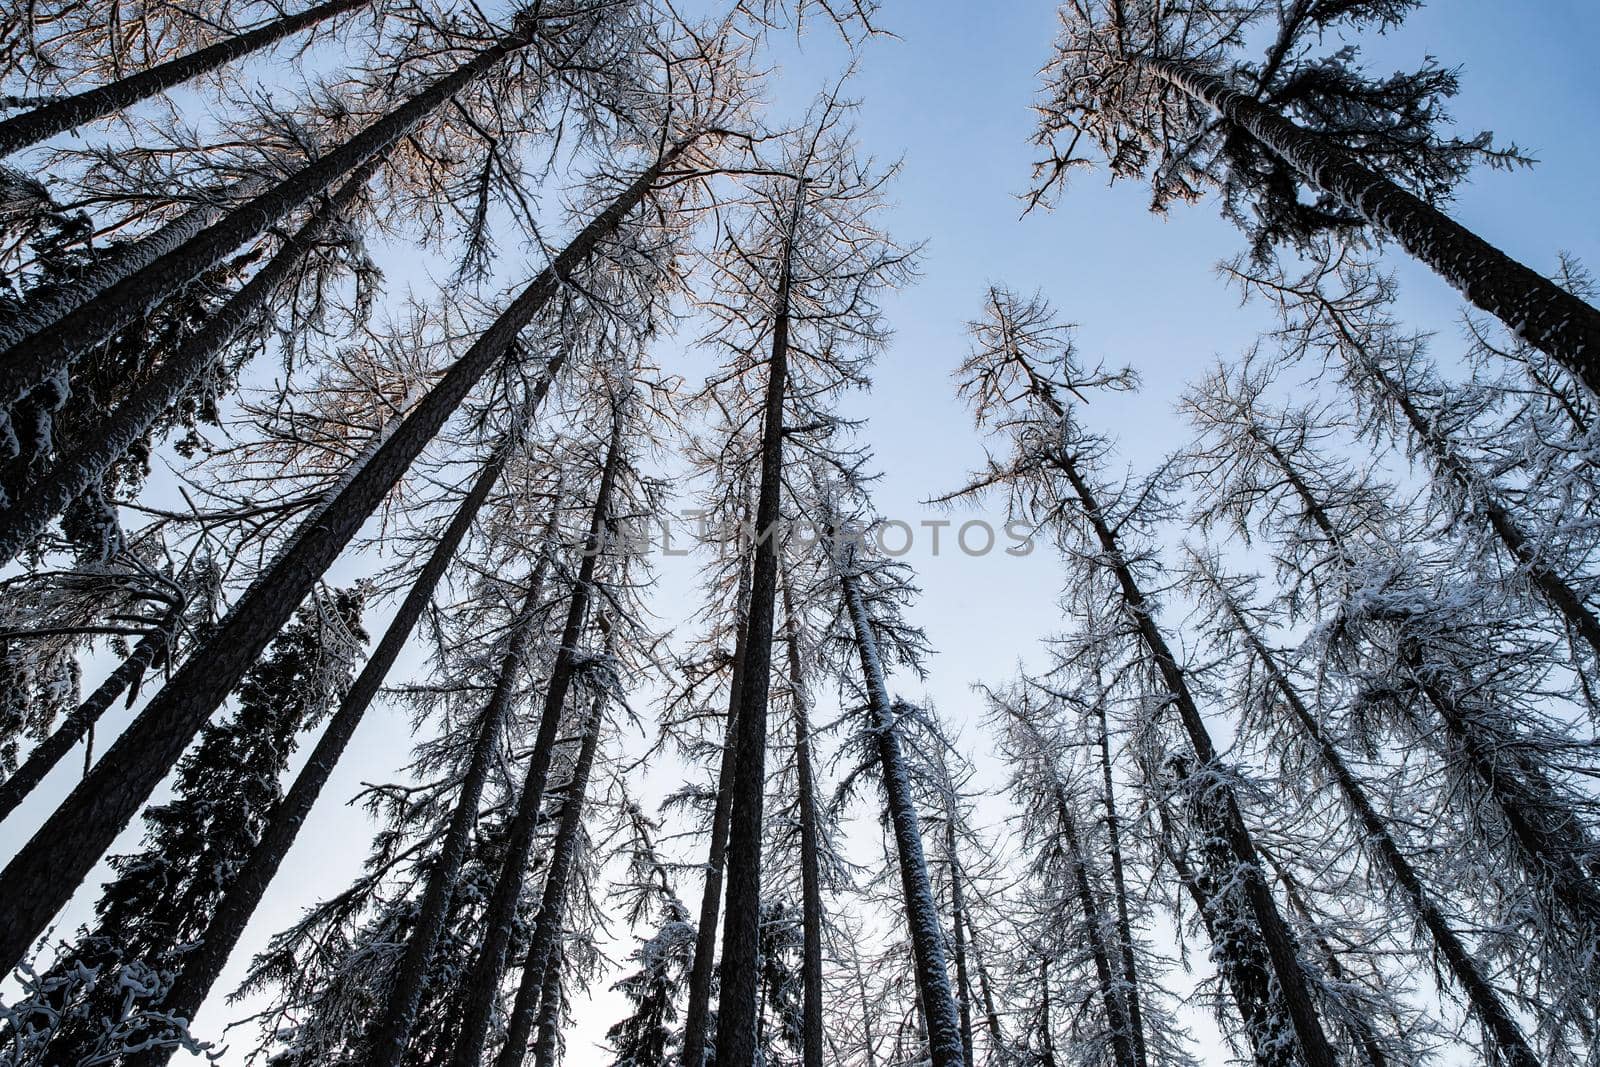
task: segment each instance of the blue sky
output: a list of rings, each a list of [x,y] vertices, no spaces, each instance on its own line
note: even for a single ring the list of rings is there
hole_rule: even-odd
[[[1143,468],[1186,441],[1187,429],[1172,412],[1177,393],[1217,358],[1236,356],[1267,321],[1260,309],[1242,308],[1212,268],[1241,249],[1241,239],[1208,202],[1152,216],[1142,184],[1108,185],[1104,170],[1080,171],[1055,210],[1020,217],[1033,152],[1031,103],[1055,27],[1054,6],[1040,0],[1009,0],[987,5],[887,0],[880,21],[898,36],[866,44],[851,91],[862,103],[858,118],[862,149],[883,160],[904,159],[886,226],[903,242],[927,241],[919,282],[886,302],[895,340],[877,364],[874,394],[852,399],[848,412],[871,419],[864,433],[884,474],[877,500],[884,513],[906,520],[977,517],[977,511],[944,516],[921,502],[956,486],[982,458],[982,444],[953,395],[950,376],[966,349],[965,325],[991,282],[1042,291],[1075,323],[1084,355],[1138,368],[1146,388],[1091,411],[1091,423],[1121,440],[1120,459]],[[1532,171],[1477,174],[1450,211],[1470,227],[1538,270],[1550,270],[1562,249],[1599,264],[1600,82],[1592,57],[1600,32],[1600,4],[1589,0],[1435,0],[1397,33],[1364,43],[1364,54],[1379,69],[1413,65],[1426,53],[1463,68],[1463,92],[1451,108],[1462,130],[1490,129],[1541,160]],[[1043,636],[1062,629],[1056,567],[1044,551],[1023,560],[996,553],[974,559],[948,549],[935,558],[919,548],[906,559],[917,567],[924,595],[915,615],[937,651],[926,692],[957,722],[969,714],[973,681],[1001,681]],[[257,947],[307,903],[342,887],[366,850],[361,815],[340,806],[363,779],[390,777],[411,742],[403,714],[392,711],[370,717],[240,952]],[[814,93],[836,78],[846,54],[819,32],[798,48],[785,38],[773,44],[778,68],[768,94],[780,115],[799,116]],[[1389,259],[1403,281],[1403,309],[1414,323],[1441,330],[1437,353],[1448,360],[1460,304],[1453,293],[1424,269],[1395,254]],[[617,1001],[604,996],[584,1013],[569,1063],[593,1062],[584,1044],[614,1019]],[[673,621],[691,614],[692,577],[685,571],[663,575],[661,613]],[[666,365],[694,381],[712,367],[705,353],[662,353]],[[0,833],[0,853],[19,843],[19,829],[45,812],[42,795]],[[223,1012],[213,1002],[201,1033],[214,1037]],[[71,784],[58,775],[47,792],[59,797]],[[963,740],[975,752],[985,746],[971,728]]]

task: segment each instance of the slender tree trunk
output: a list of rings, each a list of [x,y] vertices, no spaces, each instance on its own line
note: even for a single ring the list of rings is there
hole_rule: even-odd
[[[737,721],[747,634],[749,571],[744,569],[741,574],[735,642],[731,671],[729,698],[710,837],[704,873],[704,884],[692,966],[689,977],[682,1056],[683,1067],[701,1067],[708,1029],[711,986],[715,963],[716,931],[724,880],[725,856],[731,819],[733,780],[737,759],[735,748]]]
[[[565,703],[577,668],[578,643],[583,635],[594,590],[597,561],[602,553],[611,511],[611,498],[622,463],[624,425],[628,417],[619,405],[613,412],[613,426],[600,481],[596,492],[580,568],[573,587],[559,646],[551,671],[538,730],[507,839],[505,856],[484,917],[482,938],[466,983],[463,999],[462,1021],[450,1062],[456,1067],[472,1067],[479,1062],[495,1003],[543,803]]]
[[[466,87],[532,41],[536,25],[530,19],[344,143],[238,207],[194,238],[112,285],[44,330],[28,336],[0,355],[0,407],[7,407],[40,383],[67,370],[85,352],[150,311],[169,295],[360,165],[390,147]]]
[[[263,313],[274,296],[345,209],[357,199],[387,153],[379,153],[357,168],[351,176],[274,255],[256,274],[203,323],[200,329],[160,366],[151,379],[93,426],[84,428],[78,447],[36,477],[10,508],[0,513],[0,563],[10,560],[36,539],[50,521],[92,487],[101,483],[107,470],[123,457],[201,376],[223,350]]]
[[[348,11],[364,6],[371,0],[331,0],[300,13],[283,17],[257,28],[94,89],[61,98],[0,123],[0,157],[118,111]]]
[[[1286,867],[1268,849],[1262,849],[1263,858],[1272,869],[1282,887],[1290,909],[1299,915],[1304,923],[1314,927],[1316,921],[1310,906],[1297,881]],[[1359,1015],[1350,1015],[1346,1024],[1369,1067],[1388,1067],[1389,1059],[1382,1046],[1382,1041],[1368,1019]],[[1334,983],[1340,986],[1350,986],[1351,979],[1332,944],[1323,935],[1314,933],[1309,936],[1321,959],[1321,963]]]
[[[774,302],[775,315],[764,402],[759,486],[754,529],[755,539],[745,653],[734,749],[735,755],[727,862],[727,883],[718,1018],[717,1063],[729,1067],[749,1067],[757,1062],[758,1048],[761,870],[766,742],[775,600],[778,577],[778,544],[783,474],[783,427],[788,371],[792,241],[804,202],[805,180],[798,181]]]
[[[965,923],[985,1012],[985,1023],[990,1039],[990,1059],[1003,1056],[1006,1047],[992,988],[993,984],[978,948],[979,943],[970,912],[965,915]]]
[[[1152,57],[1131,60],[1139,68],[1207,106],[1289,164],[1314,187],[1342,202],[1431,268],[1479,308],[1504,322],[1514,333],[1564,365],[1594,393],[1600,393],[1600,311],[1509,256],[1391,180],[1373,172],[1328,139],[1315,136],[1244,93],[1230,88],[1220,80],[1181,62]]]
[[[955,813],[953,809],[946,820],[945,831],[946,856],[951,886],[951,904],[955,963],[957,979],[956,992],[958,1004],[964,1067],[974,1067],[974,1038],[972,1016],[972,986],[969,973],[966,934],[966,908],[955,833]]]
[[[1365,789],[1295,689],[1273,652],[1266,648],[1230,599],[1226,606],[1237,629],[1257,657],[1272,684],[1339,789],[1343,801],[1362,827],[1364,848],[1400,890],[1409,909],[1424,926],[1457,985],[1461,988],[1474,1015],[1494,1042],[1501,1057],[1509,1067],[1536,1067],[1541,1062],[1528,1044],[1517,1022],[1423,883],[1421,877],[1399,847],[1390,828],[1367,797]]]
[[[1064,792],[1058,783],[1053,789],[1059,824],[1067,847],[1074,885],[1084,919],[1091,955],[1095,966],[1111,1041],[1113,1060],[1120,1067],[1132,1067],[1136,1062],[1135,1051],[1121,997],[1116,987],[1116,977],[1104,933],[1111,926],[1105,920],[1088,876],[1087,865],[1078,831]]]
[[[1237,925],[1218,947],[1225,952],[1241,951],[1236,964],[1251,971],[1266,962],[1306,1067],[1336,1067],[1336,1055],[1325,1034],[1293,934],[1282,919],[1265,879],[1253,841],[1231,787],[1220,784],[1203,788],[1195,810],[1207,839],[1227,844],[1225,849],[1207,848],[1208,870],[1223,884],[1238,884],[1250,912],[1249,921]],[[1207,774],[1219,767],[1216,750],[1183,672],[1157,625],[1150,605],[1121,552],[1120,543],[1073,459],[1061,456],[1060,466],[1081,502],[1118,584],[1127,612],[1163,680],[1194,753]],[[1266,973],[1246,980],[1268,996],[1273,984]]]
[[[880,1009],[880,1005],[871,999],[859,958],[853,946],[851,953],[851,958],[862,1015],[863,1035],[863,1048],[867,1067],[877,1067],[876,1045],[877,1040],[873,1025],[873,1021]]]
[[[489,769],[499,752],[500,738],[517,703],[517,693],[543,600],[543,576],[550,549],[541,545],[540,556],[499,663],[493,693],[480,718],[469,761],[443,843],[430,868],[424,894],[389,987],[383,1017],[373,1030],[367,1063],[395,1067],[403,1059],[440,934],[444,928]]]
[[[543,308],[604,237],[609,236],[688,145],[680,143],[656,161],[586,227],[443,376],[321,510],[303,522],[290,545],[246,593],[203,647],[190,656],[94,769],[0,874],[0,970],[12,969],[185,749],[197,729],[221,704],[241,676],[474,385],[511,348],[519,331]]]
[[[124,691],[134,690],[149,667],[168,651],[182,606],[174,603],[153,630],[141,638],[127,657],[61,724],[52,734],[34,748],[16,772],[0,783],[0,821],[9,816],[70,751],[79,740],[92,736],[94,725]],[[86,774],[89,761],[86,747]]]
[[[803,948],[802,959],[803,1011],[802,1050],[802,1067],[822,1067],[824,1046],[822,961],[823,906],[821,890],[817,803],[812,764],[808,698],[804,684],[797,624],[794,615],[789,583],[785,574],[782,586],[784,604],[790,690],[794,719],[797,792],[800,826]]]
[[[890,702],[876,637],[857,578],[852,573],[841,574],[841,593],[852,622],[870,708],[887,806],[895,837],[907,917],[916,964],[917,982],[925,1017],[929,1051],[933,1067],[958,1067],[964,1062],[958,1013],[950,985],[941,924],[929,876],[909,774],[900,746],[898,725]]]
[[[597,691],[563,798],[562,814],[533,931],[523,964],[520,982],[508,1023],[506,1039],[495,1061],[497,1067],[521,1067],[535,1028],[539,1006],[550,973],[560,974],[557,947],[565,920],[566,897],[582,831],[582,817],[587,787],[604,721],[605,691]],[[453,1061],[471,1066],[478,1063],[482,1038],[470,1039],[464,1030]]]
[[[1040,960],[1040,978],[1042,1001],[1041,1022],[1042,1048],[1041,1067],[1058,1067],[1054,1038],[1051,1011],[1050,984],[1047,960]]]
[[[435,590],[503,471],[510,452],[510,441],[502,443],[488,458],[419,572],[377,646],[329,721],[311,755],[284,796],[269,815],[262,836],[230,884],[198,945],[183,957],[182,966],[163,1002],[164,1011],[192,1021],[218,977],[356,730],[432,598]],[[131,1062],[129,1067],[159,1067],[169,1061],[177,1047],[171,1045],[150,1050]],[[552,380],[548,375],[539,385],[530,405],[536,412]],[[549,558],[543,557],[535,574],[534,583],[541,586]]]
[[[1135,1057],[1139,1067],[1147,1066],[1147,1049],[1142,1017],[1139,974],[1136,962],[1128,895],[1125,878],[1120,821],[1116,805],[1107,716],[1103,694],[1096,699],[1095,708],[1098,724],[1097,738],[1102,774],[1103,801],[1108,839],[1109,863],[1115,897],[1116,931],[1129,1025],[1132,1033]]]

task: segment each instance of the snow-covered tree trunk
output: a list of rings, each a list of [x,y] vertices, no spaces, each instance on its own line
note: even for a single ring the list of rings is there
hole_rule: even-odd
[[[95,768],[0,874],[0,969],[13,968],[182,752],[191,738],[318,579],[483,375],[511,349],[516,337],[603,239],[610,236],[686,149],[688,141],[671,146],[600,212],[442,377],[365,462],[303,526],[275,563],[268,567],[204,645],[188,658]]]
[[[99,87],[62,98],[0,122],[0,157],[115,112],[346,12],[365,6],[372,0],[329,0],[297,14],[283,16],[262,26]]]
[[[989,1035],[991,1059],[1003,1056],[1007,1048],[993,989],[993,981],[980,951],[976,929],[968,911],[965,921],[979,992],[983,1002],[986,1029]]]
[[[430,868],[423,898],[390,982],[383,1014],[372,1033],[368,1063],[393,1067],[403,1060],[418,1006],[467,849],[487,775],[500,750],[500,741],[513,711],[542,605],[544,580],[550,557],[548,550],[541,550],[497,667],[494,689],[479,718],[470,758],[455,800],[447,832]]]
[[[958,860],[954,813],[945,822],[945,849],[950,881],[954,960],[956,971],[956,987],[964,1062],[967,1067],[974,1067],[974,1037],[972,1015],[972,987],[967,948],[967,919],[963,880]]]
[[[38,744],[13,774],[0,783],[0,821],[8,816],[71,750],[76,743],[89,735],[100,718],[125,691],[136,690],[140,680],[151,665],[167,654],[173,640],[183,604],[173,603],[151,631],[141,638],[129,654],[97,688],[77,706],[47,738]]]
[[[567,891],[580,842],[585,797],[605,716],[605,691],[597,691],[581,738],[579,752],[562,795],[562,812],[532,936],[524,957],[520,981],[508,1022],[505,1041],[495,1061],[496,1067],[521,1067],[536,1025],[541,998],[546,991],[551,970],[559,977],[558,944],[564,929]],[[479,1063],[479,1050],[468,1050],[465,1032],[454,1060],[470,1065]],[[552,999],[559,998],[559,980],[557,976],[557,992]]]
[[[809,704],[789,581],[785,575],[783,590],[790,695],[794,722],[798,817],[800,822],[800,845],[803,945],[801,966],[803,993],[802,1067],[822,1067],[824,1055],[822,946],[824,917],[821,887],[818,810],[812,760]]]
[[[361,721],[430,602],[439,583],[505,468],[510,452],[509,443],[502,443],[484,464],[421,567],[376,647],[320,736],[312,752],[281,801],[273,809],[257,844],[234,878],[199,944],[187,954],[163,1003],[170,1013],[192,1020],[214,984]],[[172,1047],[148,1051],[129,1067],[160,1067],[172,1056]],[[549,387],[550,376],[544,377],[530,406],[535,411]],[[534,581],[541,586],[549,559],[541,558]]]
[[[163,362],[151,378],[96,425],[82,429],[78,447],[42,472],[0,517],[0,562],[10,561],[44,530],[49,521],[97,484],[204,373],[224,349],[267,309],[275,294],[348,207],[357,200],[384,158],[387,148],[362,164],[274,254],[270,260],[202,324],[196,333]]]
[[[1136,962],[1128,893],[1125,876],[1120,820],[1117,807],[1110,744],[1110,732],[1103,693],[1099,693],[1094,703],[1096,719],[1096,741],[1102,780],[1102,800],[1107,837],[1108,858],[1114,896],[1117,946],[1129,1026],[1132,1034],[1136,1062],[1142,1067],[1148,1064],[1147,1046],[1142,1013],[1139,975]]]
[[[1154,55],[1131,58],[1137,69],[1163,81],[1209,107],[1291,165],[1308,182],[1346,205],[1435,271],[1476,306],[1504,322],[1513,333],[1560,362],[1595,393],[1600,393],[1600,311],[1496,248],[1399,184],[1368,169],[1331,141],[1314,136],[1265,105],[1206,72],[1188,64]]]
[[[1054,788],[1056,815],[1072,874],[1073,888],[1081,911],[1098,982],[1111,1044],[1113,1060],[1117,1067],[1135,1067],[1136,1056],[1129,1023],[1111,953],[1105,934],[1112,926],[1103,914],[1096,894],[1089,878],[1087,863],[1076,822],[1064,789],[1058,784]]]
[[[793,242],[805,201],[804,178],[795,182],[793,208],[783,242],[773,301],[772,334],[762,412],[760,475],[754,522],[755,543],[746,624],[745,660],[740,673],[741,691],[733,745],[735,755],[727,861],[727,883],[718,1012],[717,1055],[719,1064],[755,1064],[758,1050],[761,865],[765,787],[765,758],[775,607],[778,584],[785,400],[787,389]]]
[[[714,975],[717,927],[724,881],[725,861],[733,799],[733,777],[737,761],[735,742],[748,628],[748,569],[741,569],[735,644],[730,672],[730,687],[711,828],[704,868],[704,882],[692,964],[688,982],[688,994],[681,1056],[683,1067],[701,1067],[709,1026],[712,979]]]
[[[535,1067],[554,1067],[561,1044],[560,1035],[560,1024],[563,1010],[562,975],[564,964],[564,953],[558,944],[546,970],[539,1008],[537,1033],[534,1043]]]
[[[0,322],[0,349],[8,349],[25,337],[51,327],[62,318],[112,285],[187,242],[222,215],[229,201],[242,195],[249,196],[259,191],[258,183],[251,181],[214,194],[215,200],[198,204],[140,239],[117,244],[105,250],[78,279],[28,292],[15,312]]]
[[[530,44],[537,28],[535,20],[523,20],[492,44],[342,144],[238,207],[179,247],[105,289],[45,330],[26,337],[0,355],[0,406],[8,408],[37,385],[65,372],[88,350],[148,312],[180,287],[368,160],[389,148],[476,80]]]
[[[462,998],[462,1022],[451,1059],[452,1067],[470,1067],[478,1062],[486,1038],[517,917],[517,910],[540,817],[566,699],[579,664],[578,645],[583,636],[595,591],[597,563],[602,555],[613,508],[612,497],[623,462],[624,437],[630,418],[626,397],[614,400],[611,434],[594,500],[580,566],[575,578],[557,652],[549,673],[540,722],[507,836],[505,855],[483,922],[483,932]]]
[[[840,573],[840,591],[854,631],[872,721],[871,729],[876,747],[887,808],[896,844],[906,913],[916,963],[917,985],[924,1015],[929,1052],[934,1067],[960,1067],[964,1060],[959,1013],[950,986],[943,931],[929,874],[908,769],[901,748],[898,723],[890,700],[876,634],[856,575],[847,570]]]

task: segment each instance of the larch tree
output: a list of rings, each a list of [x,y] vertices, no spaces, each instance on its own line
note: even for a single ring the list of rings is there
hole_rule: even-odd
[[[1378,78],[1358,67],[1352,47],[1316,54],[1326,31],[1392,26],[1417,5],[1415,0],[1305,0],[1173,6],[1153,0],[1070,0],[1060,8],[1062,27],[1054,58],[1046,69],[1038,141],[1051,155],[1039,168],[1035,203],[1047,197],[1071,169],[1080,140],[1096,146],[1116,175],[1150,179],[1156,208],[1215,189],[1262,249],[1279,240],[1301,241],[1325,229],[1355,237],[1364,229],[1395,242],[1524,339],[1559,361],[1593,391],[1600,389],[1600,310],[1510,257],[1449,217],[1441,207],[1474,161],[1517,162],[1515,150],[1495,151],[1485,135],[1464,139],[1445,136],[1443,102],[1457,90],[1457,74],[1429,62],[1416,71]],[[1258,62],[1243,61],[1239,52],[1256,32],[1268,42],[1266,55]]]
[[[1199,842],[1215,962],[1233,993],[1258,1063],[1287,1062],[1290,1056],[1330,1067],[1338,1060],[1325,1020],[1327,998],[1337,994],[1310,965],[1273,895],[1241,800],[1238,770],[1223,760],[1186,667],[1158,618],[1152,585],[1163,582],[1161,562],[1152,546],[1157,530],[1171,515],[1163,474],[1120,488],[1101,471],[1111,443],[1081,426],[1077,399],[1096,389],[1130,387],[1130,374],[1082,365],[1053,309],[1040,298],[1026,299],[1002,289],[991,289],[984,318],[973,325],[974,345],[959,374],[959,388],[973,406],[979,426],[993,425],[1012,443],[1012,455],[993,459],[969,486],[945,500],[997,486],[1007,493],[1013,518],[1040,523],[1054,536],[1069,566],[1079,567],[1073,595],[1083,601],[1104,597],[1123,639],[1132,642],[1151,686],[1170,709],[1159,728],[1172,735],[1160,769],[1183,799],[1185,820]]]

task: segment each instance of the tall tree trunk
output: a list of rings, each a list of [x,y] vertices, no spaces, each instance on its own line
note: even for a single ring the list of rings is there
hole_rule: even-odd
[[[972,985],[969,972],[966,933],[966,908],[956,840],[954,802],[945,824],[945,847],[951,887],[951,906],[955,963],[957,980],[956,989],[964,1063],[966,1067],[974,1067],[974,1038],[972,1016]]]
[[[440,934],[444,928],[490,766],[499,753],[500,739],[517,704],[517,694],[542,604],[544,572],[552,550],[544,545],[517,616],[507,637],[507,647],[498,664],[494,690],[480,718],[469,761],[443,843],[430,868],[421,903],[406,940],[405,950],[392,977],[382,1018],[372,1031],[367,1063],[395,1067],[403,1059]]]
[[[1137,68],[1169,84],[1211,109],[1289,164],[1315,188],[1339,200],[1432,269],[1479,308],[1499,319],[1521,338],[1563,364],[1594,393],[1600,394],[1600,311],[1493,246],[1417,196],[1366,167],[1330,140],[1315,136],[1244,93],[1230,88],[1221,80],[1182,62],[1154,57],[1130,59]]]
[[[506,440],[490,455],[417,574],[378,645],[327,724],[312,753],[280,802],[273,808],[257,844],[228,887],[198,945],[183,957],[181,968],[163,1002],[164,1011],[192,1021],[218,977],[347,746],[425,610],[448,567],[502,473],[512,445]],[[160,1067],[172,1057],[175,1045],[150,1050],[131,1062],[129,1067]],[[549,374],[540,383],[529,407],[536,411],[551,383]],[[533,581],[541,585],[549,557],[542,557]]]
[[[168,652],[183,604],[173,603],[152,631],[143,636],[119,666],[63,720],[60,726],[33,749],[17,771],[0,783],[0,821],[9,816],[81,739],[89,735],[92,745],[92,731],[99,719],[126,690],[137,692],[138,683],[150,666]],[[86,747],[86,774],[88,756]]]
[[[530,43],[537,29],[534,20],[528,20],[330,152],[229,212],[225,217],[174,250],[114,284],[46,329],[24,338],[0,356],[0,407],[7,408],[39,383],[66,371],[82,354],[156,307],[163,299],[369,159],[390,147],[461,91]]]
[[[535,1067],[554,1067],[555,1060],[559,1045],[562,1002],[562,975],[564,964],[564,953],[558,943],[546,970],[540,1001],[537,1036],[534,1043]]]
[[[1512,1014],[1483,972],[1399,846],[1391,830],[1366,795],[1366,791],[1279,664],[1276,654],[1266,647],[1230,598],[1224,603],[1235,626],[1262,665],[1267,676],[1337,786],[1345,805],[1361,825],[1364,849],[1398,887],[1408,907],[1426,929],[1452,977],[1466,997],[1471,1010],[1495,1044],[1502,1060],[1510,1067],[1536,1067],[1540,1063]]]
[[[1206,839],[1227,847],[1207,849],[1208,874],[1223,884],[1238,884],[1249,912],[1217,947],[1226,954],[1238,952],[1231,965],[1241,968],[1240,982],[1270,997],[1275,978],[1276,992],[1289,1019],[1304,1067],[1336,1067],[1336,1055],[1324,1032],[1294,936],[1282,918],[1266,882],[1253,842],[1232,788],[1222,784],[1204,787],[1194,811]],[[1219,768],[1216,749],[1182,670],[1155,621],[1153,610],[1125,560],[1117,537],[1073,458],[1061,455],[1059,465],[1077,495],[1105,555],[1105,564],[1116,577],[1126,609],[1161,677],[1203,772],[1211,773]],[[1264,964],[1270,973],[1249,974]]]
[[[507,837],[506,853],[483,919],[483,933],[463,994],[462,1022],[451,1059],[453,1067],[471,1067],[479,1062],[505,965],[529,859],[541,813],[565,703],[578,663],[578,643],[583,635],[594,590],[596,564],[602,553],[612,507],[611,498],[622,463],[624,427],[628,417],[622,402],[614,408],[612,431],[592,510],[582,558],[547,687],[540,723]]]
[[[757,1063],[758,1047],[761,872],[767,721],[778,566],[778,544],[783,474],[783,426],[788,373],[792,244],[805,198],[805,180],[798,181],[774,299],[775,313],[765,395],[750,602],[746,621],[747,635],[734,747],[735,763],[731,796],[726,902],[718,1012],[717,1063],[741,1067]]]
[[[916,964],[917,984],[925,1018],[929,1052],[933,1067],[961,1067],[963,1055],[958,1012],[950,986],[941,922],[929,877],[909,774],[900,746],[898,725],[890,701],[875,632],[856,575],[847,572],[840,575],[842,597],[851,620],[861,664],[888,811],[895,838],[908,923]]]
[[[732,809],[733,776],[737,761],[735,747],[738,711],[748,629],[749,570],[741,569],[735,644],[731,668],[730,688],[711,829],[704,872],[704,883],[692,965],[690,970],[681,1061],[684,1067],[701,1067],[708,1032],[711,985],[715,964],[716,933],[724,879],[725,859]]]
[[[198,331],[164,362],[150,379],[92,427],[84,427],[79,445],[36,477],[10,508],[0,513],[0,562],[9,561],[39,536],[49,522],[88,490],[101,483],[107,470],[126,454],[198,379],[228,345],[265,310],[279,289],[347,207],[357,199],[386,154],[386,149],[362,164],[257,273],[202,324]]]
[[[242,196],[250,196],[259,191],[259,182],[248,182],[223,190],[214,190],[214,200],[197,204],[142,238],[117,244],[104,250],[80,278],[29,291],[13,314],[0,322],[0,349],[8,349],[24,338],[50,327],[63,317],[114,284],[188,241],[225,213],[226,204]]]
[[[207,642],[188,659],[88,775],[0,874],[0,970],[11,970],[181,754],[200,725],[217,709],[240,677],[475,384],[511,348],[519,331],[543,308],[604,237],[609,236],[688,145],[674,145],[594,218],[451,368],[322,508],[302,523],[291,544],[244,595]]]
[[[1163,853],[1172,865],[1180,883],[1190,895],[1210,943],[1218,947],[1226,936],[1217,928],[1212,879],[1205,879],[1189,864],[1184,849],[1173,843],[1175,837],[1165,805],[1158,801],[1158,811],[1161,824]],[[1270,991],[1252,980],[1255,972],[1244,967],[1218,967],[1218,972],[1227,988],[1247,1032],[1251,1034],[1268,1032],[1272,1029]],[[1259,1067],[1281,1067],[1284,1063],[1282,1050],[1252,1044],[1253,1062]],[[1292,1056],[1287,1063],[1295,1063]]]
[[[0,123],[0,157],[123,109],[142,100],[176,86],[343,13],[366,5],[371,0],[331,0],[294,15],[284,16],[262,26],[99,87],[56,100]]]
[[[990,1059],[1004,1058],[1006,1046],[993,993],[993,985],[978,947],[979,943],[970,912],[965,915],[965,924],[985,1013],[985,1023],[990,1039]]]
[[[1083,916],[1091,955],[1094,962],[1111,1042],[1113,1061],[1120,1067],[1135,1067],[1136,1057],[1122,998],[1116,987],[1117,979],[1104,933],[1110,926],[1102,915],[1098,900],[1089,879],[1086,860],[1076,825],[1062,787],[1057,783],[1054,793],[1058,821],[1065,841],[1075,889]]]
[[[802,960],[803,1012],[802,1067],[822,1067],[824,1046],[822,962],[823,907],[821,891],[818,812],[812,762],[808,696],[804,684],[797,622],[794,615],[790,586],[785,574],[782,584],[789,671],[789,685],[794,719],[797,798],[800,826],[803,943]]]
[[[536,1017],[550,971],[559,976],[558,945],[564,926],[566,897],[580,839],[586,791],[604,721],[606,693],[602,689],[596,693],[577,756],[563,796],[562,814],[532,935],[524,960],[518,989],[507,1027],[507,1036],[495,1062],[497,1067],[521,1067],[537,1021]],[[481,1038],[470,1039],[464,1028],[452,1061],[470,1067],[480,1062]]]
[[[1109,862],[1115,900],[1117,941],[1129,1024],[1132,1033],[1135,1057],[1139,1067],[1146,1067],[1148,1062],[1146,1039],[1143,1025],[1139,975],[1136,961],[1121,839],[1121,827],[1117,809],[1110,746],[1110,734],[1103,693],[1096,698],[1097,738],[1102,775],[1103,802],[1108,840]]]
[[[1040,980],[1042,995],[1041,1025],[1042,1045],[1041,1067],[1057,1067],[1058,1063],[1056,1053],[1051,1012],[1050,984],[1047,960],[1040,960]]]
[[[877,1040],[873,1025],[873,1021],[880,1009],[880,1005],[871,999],[856,947],[852,947],[850,955],[862,1015],[863,1037],[863,1049],[867,1067],[877,1067],[876,1044]]]

